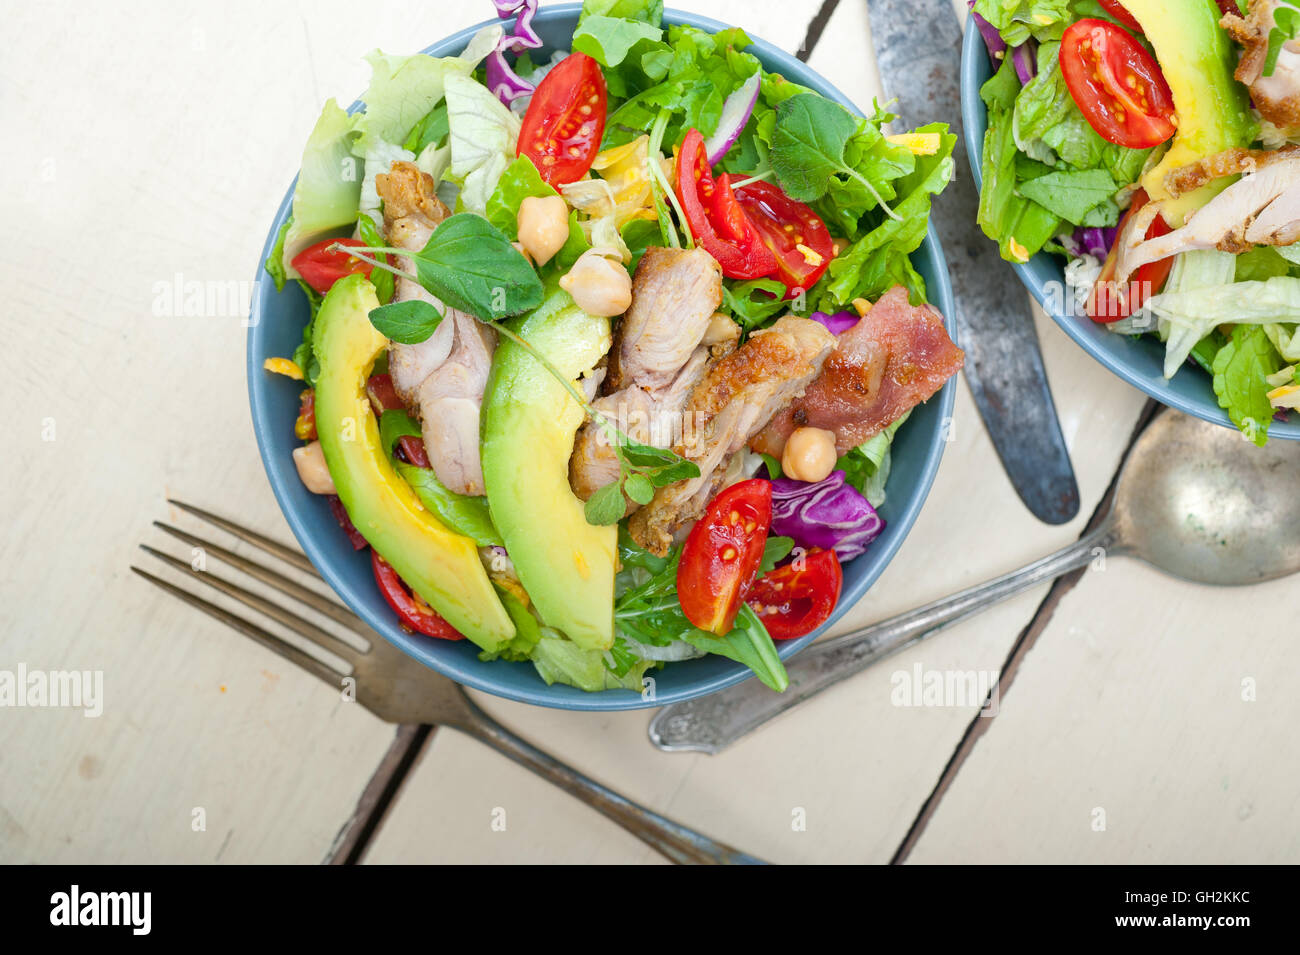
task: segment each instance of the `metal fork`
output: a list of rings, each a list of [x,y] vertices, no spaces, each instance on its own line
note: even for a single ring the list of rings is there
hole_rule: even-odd
[[[504,727],[479,708],[457,683],[418,663],[377,635],[349,610],[279,572],[169,524],[155,520],[154,526],[314,609],[363,638],[369,649],[362,651],[302,617],[257,594],[143,543],[140,548],[186,575],[212,587],[272,619],[347,663],[351,673],[341,672],[263,628],[138,567],[130,567],[138,575],[303,668],[339,691],[348,676],[355,680],[355,700],[385,721],[402,724],[431,724],[452,727],[479,740],[594,808],[677,864],[766,864],[761,860],[717,842],[648,810],[553,758]],[[196,506],[169,499],[169,503],[216,526],[251,545],[313,576],[320,576],[304,554]]]

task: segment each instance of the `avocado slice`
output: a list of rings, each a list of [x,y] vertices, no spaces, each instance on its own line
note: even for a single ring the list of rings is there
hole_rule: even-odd
[[[583,504],[571,491],[568,475],[575,435],[585,416],[582,408],[548,370],[522,346],[503,338],[497,347],[483,405],[482,463],[489,508],[519,577],[543,623],[564,633],[582,649],[605,650],[613,645],[613,600],[617,547],[616,526],[592,526],[585,520]],[[537,310],[506,324],[571,380],[594,367],[611,345],[609,319],[589,316],[564,291],[554,290]]]
[[[1142,184],[1153,201],[1170,199],[1164,180],[1169,172],[1225,149],[1248,146],[1257,134],[1246,89],[1234,79],[1236,59],[1230,38],[1220,27],[1218,7],[1203,0],[1125,0],[1124,6],[1142,26],[1172,92],[1177,116],[1178,130],[1164,158],[1143,177]],[[1168,203],[1164,212],[1165,220],[1175,227],[1229,185],[1232,178],[1224,178]]]
[[[371,324],[368,313],[379,305],[373,285],[362,275],[350,275],[336,282],[325,298],[314,324],[313,343],[320,370],[315,397],[317,430],[329,471],[350,519],[369,544],[390,563],[405,582],[454,627],[484,650],[497,651],[513,638],[516,628],[499,600],[485,570],[474,541],[448,529],[421,504],[411,487],[397,474],[385,450],[364,388],[375,360],[389,343]]]

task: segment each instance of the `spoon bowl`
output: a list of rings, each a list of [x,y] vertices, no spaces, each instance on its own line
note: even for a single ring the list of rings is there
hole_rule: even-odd
[[[1135,443],[1118,485],[1113,514],[1116,552],[1127,552],[1172,576],[1209,585],[1248,585],[1300,572],[1300,443],[1275,441],[1260,449],[1236,433],[1172,411],[1158,416]]]

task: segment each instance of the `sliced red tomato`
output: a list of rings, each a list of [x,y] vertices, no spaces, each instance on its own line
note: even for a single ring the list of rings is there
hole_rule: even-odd
[[[465,639],[460,633],[408,588],[388,562],[372,549],[372,564],[375,577],[382,595],[397,615],[403,626],[415,632],[442,639],[453,640]]]
[[[339,497],[333,495],[328,498],[328,502],[331,512],[356,551],[364,550],[369,544],[355,527]]]
[[[309,388],[303,391],[300,396],[300,410],[294,426],[295,436],[304,441],[312,441],[317,439],[318,435],[316,427],[314,401],[314,389]]]
[[[714,180],[699,130],[690,129],[683,141],[677,159],[675,188],[689,227],[696,242],[716,259],[727,277],[738,279],[755,279],[773,274],[777,268],[776,258],[764,243],[758,229],[745,213],[730,185],[730,176],[726,174]]]
[[[726,488],[710,503],[703,516],[692,529],[683,548],[677,574],[678,597],[686,617],[698,628],[720,635],[728,633],[760,565],[771,521],[771,482],[761,479],[751,479]]]
[[[1101,7],[1108,13],[1126,27],[1137,32],[1143,32],[1141,25],[1127,10],[1119,0],[1099,0]]]
[[[323,295],[327,293],[336,281],[347,275],[359,273],[369,277],[373,269],[372,265],[341,251],[330,250],[335,244],[365,248],[366,243],[358,239],[348,238],[330,238],[317,243],[304,250],[292,259],[292,265],[315,291]]]
[[[1176,132],[1174,103],[1172,93],[1155,59],[1128,33],[1119,26],[1099,19],[1083,19],[1065,30],[1059,56],[1063,77],[1072,97],[1093,129],[1107,141],[1130,148],[1149,148],[1168,140]]]
[[[827,621],[838,602],[843,582],[842,570],[835,551],[814,549],[805,556],[768,573],[756,581],[746,600],[766,626],[773,639],[791,639],[806,635]]]
[[[390,374],[372,376],[367,383],[367,393],[377,418],[381,416],[385,410],[405,410],[405,406],[396,392]],[[422,438],[410,435],[399,438],[397,447],[408,463],[421,468],[430,468],[431,464]]]
[[[598,151],[606,123],[607,89],[599,64],[590,55],[574,52],[546,74],[531,98],[518,139],[517,154],[531,159],[545,182],[556,187],[579,180],[589,169]]]
[[[1116,273],[1119,242],[1117,241],[1110,251],[1100,276],[1089,298],[1086,309],[1090,318],[1101,324],[1109,324],[1130,316],[1141,309],[1146,300],[1162,288],[1172,269],[1175,258],[1171,257],[1139,267],[1130,277],[1126,286],[1117,286],[1113,280]],[[1130,207],[1120,223],[1120,235],[1131,217],[1150,200],[1145,190],[1139,190],[1134,196]],[[1146,233],[1147,240],[1168,234],[1173,230],[1158,214]]]
[[[736,198],[747,216],[757,229],[763,242],[776,258],[776,277],[787,286],[787,299],[794,298],[800,290],[807,291],[818,281],[827,269],[834,254],[834,243],[822,219],[808,206],[790,198],[775,184],[761,181],[748,184],[734,191]]]

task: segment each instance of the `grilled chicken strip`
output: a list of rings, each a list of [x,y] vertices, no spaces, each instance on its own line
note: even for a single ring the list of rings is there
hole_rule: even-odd
[[[951,341],[941,315],[929,305],[911,306],[906,288],[895,287],[879,299],[862,320],[839,336],[837,346],[817,380],[810,385],[805,395],[779,414],[750,443],[751,449],[780,459],[790,434],[798,427],[810,426],[835,432],[837,452],[842,455],[870,439],[915,406],[929,399],[964,366],[964,352]]]
[[[686,430],[674,450],[699,466],[701,476],[658,489],[651,503],[633,514],[628,528],[641,547],[661,556],[668,554],[678,530],[699,517],[722,483],[727,463],[780,410],[800,396],[821,371],[824,362],[835,348],[836,338],[819,322],[787,315],[770,328],[752,335],[744,345],[714,364],[693,391],[685,409]]]
[[[1296,206],[1295,191],[1300,190],[1300,159],[1294,156],[1261,166],[1258,172],[1240,179],[1192,215],[1186,225],[1168,234],[1147,240],[1146,232],[1161,209],[1161,203],[1150,203],[1131,218],[1118,238],[1117,269],[1114,281],[1122,286],[1140,266],[1183,252],[1215,248],[1239,254],[1258,244],[1290,245],[1300,227],[1300,223],[1286,217]],[[1267,224],[1261,228],[1252,228],[1260,218]],[[1268,212],[1278,202],[1282,203],[1275,212]]]
[[[665,449],[680,440],[682,409],[712,362],[733,350],[739,330],[728,318],[724,321],[733,334],[711,334],[715,313],[722,300],[722,275],[717,262],[704,250],[648,248],[634,275],[631,307],[617,325],[600,397],[592,405],[635,441]],[[578,433],[570,463],[570,484],[576,495],[586,501],[601,487],[618,480],[619,461],[602,428],[590,421]],[[628,514],[637,506],[628,500]]]
[[[396,392],[420,419],[424,443],[438,480],[455,493],[478,495],[485,493],[479,450],[480,408],[495,346],[495,334],[471,316],[445,306],[417,283],[400,277],[396,279],[394,301],[422,300],[435,305],[444,313],[444,319],[430,339],[412,346],[393,342],[389,350],[390,371]],[[394,162],[389,173],[376,176],[376,190],[384,202],[384,229],[391,246],[412,251],[422,249],[437,226],[450,212],[435,196],[433,179],[409,162]],[[409,259],[399,258],[398,266],[407,271],[415,271]]]
[[[1300,130],[1300,47],[1295,40],[1287,40],[1281,48],[1274,71],[1266,78],[1263,73],[1268,55],[1271,34],[1276,25],[1275,13],[1280,4],[1275,0],[1250,0],[1247,19],[1231,14],[1222,18],[1221,25],[1244,49],[1235,74],[1236,79],[1249,87],[1253,103],[1263,117],[1284,131]]]

